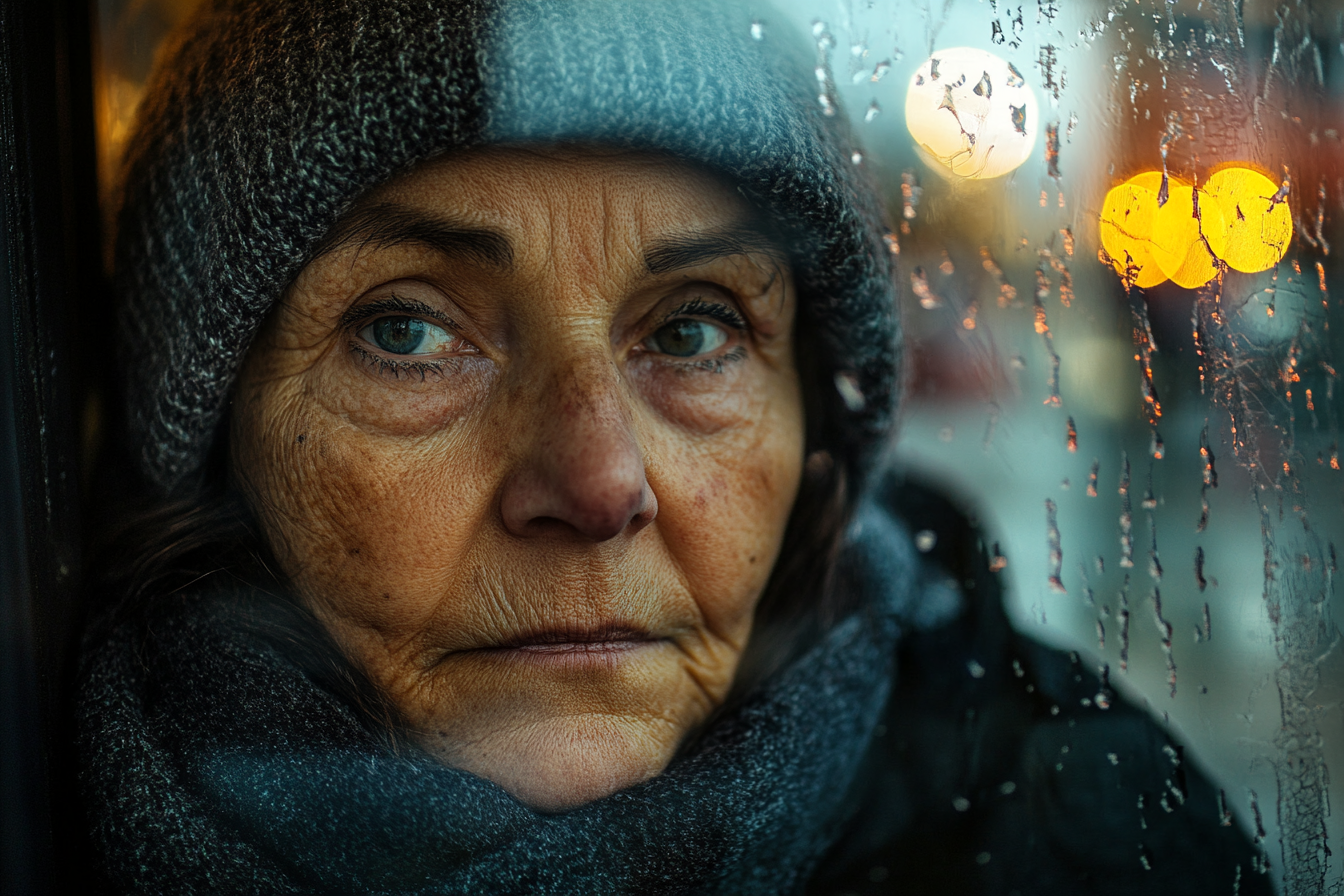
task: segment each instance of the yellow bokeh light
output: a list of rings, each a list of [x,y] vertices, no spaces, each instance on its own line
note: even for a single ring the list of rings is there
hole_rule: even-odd
[[[1152,191],[1128,182],[1111,189],[1105,198],[1100,224],[1100,239],[1117,272],[1123,279],[1129,271],[1135,285],[1144,288],[1152,287],[1168,279],[1149,252],[1154,212],[1156,208],[1156,195]]]
[[[1167,202],[1154,212],[1151,249],[1152,257],[1174,283],[1188,289],[1197,288],[1212,279],[1217,273],[1217,260],[1227,244],[1227,229],[1222,209],[1218,202],[1190,185],[1175,183],[1169,177]]]
[[[1220,204],[1227,222],[1227,244],[1220,256],[1230,267],[1243,272],[1252,273],[1267,270],[1280,260],[1286,252],[1292,233],[1291,215],[1286,201],[1273,201],[1279,188],[1275,182],[1260,172],[1243,167],[1230,167],[1212,174],[1204,189]]]
[[[1189,290],[1203,285],[1217,275],[1220,262],[1248,274],[1268,269],[1284,256],[1291,238],[1292,220],[1286,203],[1278,196],[1278,186],[1264,174],[1238,165],[1218,171],[1200,189],[1175,177],[1167,177],[1167,201],[1158,206],[1163,177],[1159,171],[1144,171],[1107,192],[1099,220],[1100,241],[1116,272],[1140,288],[1150,288],[1168,279]]]

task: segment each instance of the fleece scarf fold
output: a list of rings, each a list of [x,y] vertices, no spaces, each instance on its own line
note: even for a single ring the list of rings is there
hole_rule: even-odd
[[[491,783],[404,748],[398,752],[365,728],[351,708],[314,683],[272,643],[252,635],[266,598],[207,592],[159,604],[146,619],[118,627],[88,660],[80,705],[85,784],[105,871],[118,891],[177,893],[690,893],[771,894],[798,892],[850,812],[843,803],[890,691],[895,645],[904,620],[955,611],[955,598],[920,583],[919,561],[902,529],[870,507],[858,516],[846,556],[847,580],[864,591],[866,610],[836,625],[814,647],[717,720],[696,745],[655,779],[562,815],[530,811]]]

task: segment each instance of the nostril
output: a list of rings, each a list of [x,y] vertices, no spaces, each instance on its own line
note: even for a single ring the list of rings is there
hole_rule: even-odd
[[[593,541],[605,541],[623,534],[633,535],[650,524],[657,516],[659,502],[645,479],[642,464],[638,466],[637,475],[613,475],[610,466],[589,476],[565,475],[546,464],[537,464],[521,471],[506,483],[501,503],[501,512],[506,529],[520,537],[534,537],[567,531]]]
[[[646,482],[641,481],[638,489],[621,489],[625,494],[599,494],[592,494],[585,496],[591,500],[574,500],[566,521],[584,535],[596,541],[604,541],[626,532],[633,534],[648,525],[657,514],[657,502]]]
[[[646,481],[643,485],[640,504],[628,523],[632,534],[644,528],[655,520],[658,512],[658,504],[656,496]]]

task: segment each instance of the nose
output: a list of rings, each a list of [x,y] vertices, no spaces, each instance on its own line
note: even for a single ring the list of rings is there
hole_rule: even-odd
[[[644,460],[628,401],[617,370],[608,358],[568,370],[527,412],[536,429],[527,454],[506,481],[500,505],[506,530],[522,538],[558,532],[574,533],[593,541],[606,541],[624,533],[632,534],[650,523],[657,515],[657,500],[647,481]]]

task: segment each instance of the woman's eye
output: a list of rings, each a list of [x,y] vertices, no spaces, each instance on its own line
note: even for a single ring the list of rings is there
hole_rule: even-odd
[[[381,317],[360,331],[359,336],[383,351],[396,355],[430,354],[448,350],[455,338],[442,328],[418,318],[402,316]]]
[[[728,335],[722,327],[707,321],[691,319],[680,319],[669,322],[656,331],[648,341],[649,346],[652,350],[675,357],[692,357],[712,351],[724,345],[728,340]]]

